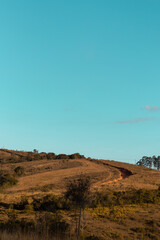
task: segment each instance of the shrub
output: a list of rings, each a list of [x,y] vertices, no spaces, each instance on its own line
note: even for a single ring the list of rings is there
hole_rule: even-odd
[[[54,233],[64,233],[68,230],[69,226],[69,224],[65,222],[65,221],[60,214],[56,214],[52,215],[48,213],[43,214],[39,215],[38,214],[36,221],[36,228],[39,233],[42,233],[46,235],[49,233],[49,234]]]
[[[129,204],[135,204],[152,203],[152,204],[160,202],[160,195],[159,190],[153,190],[142,189],[138,190],[134,190],[117,192],[112,191],[114,192],[109,191],[102,193],[103,192],[95,194],[95,198],[90,206],[92,207],[96,207],[99,204],[104,207],[117,206],[121,205],[121,206]]]
[[[56,212],[56,211],[61,209],[62,210],[66,210],[70,208],[69,201],[67,201],[62,197],[58,197],[50,194],[48,195],[47,195],[40,199],[34,199],[33,202],[34,209],[37,211],[43,211],[52,212]]]
[[[34,208],[32,204],[26,204],[25,206],[25,210],[24,208],[25,212],[28,212],[29,213],[34,211]]]
[[[19,210],[24,210],[26,205],[30,204],[28,202],[28,198],[26,196],[22,196],[20,202],[16,204],[14,204],[14,209]]]
[[[8,220],[4,222],[0,222],[0,229],[3,230],[7,230],[7,231],[12,233],[15,232],[20,231],[20,230],[25,232],[29,231],[30,232],[34,230],[35,230],[35,224],[33,220],[31,219],[27,219],[21,218],[23,219],[18,219],[17,216],[14,211],[12,211],[8,213]]]
[[[40,160],[41,158],[40,154],[36,153],[34,153],[33,158],[33,160]]]
[[[24,173],[24,168],[20,166],[19,166],[15,168],[14,171],[15,172],[17,176],[22,176]]]
[[[73,159],[78,159],[85,158],[84,155],[80,155],[79,153],[75,153],[68,156],[70,157],[68,158]]]
[[[46,154],[47,159],[51,160],[49,159],[55,159],[56,158],[56,154],[54,153],[50,153]]]
[[[33,157],[32,154],[28,154],[26,157],[26,161],[33,161]]]
[[[33,150],[34,153],[38,153],[38,150],[36,149]]]
[[[17,184],[18,180],[16,178],[9,174],[4,174],[6,175],[1,174],[0,177],[0,187],[9,187],[14,185]]]
[[[69,156],[65,154],[61,154],[57,155],[55,159],[69,159]]]

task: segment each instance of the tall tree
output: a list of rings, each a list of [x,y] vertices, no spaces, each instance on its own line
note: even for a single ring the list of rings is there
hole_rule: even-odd
[[[80,233],[81,223],[82,209],[83,211],[89,202],[90,198],[90,186],[91,184],[90,177],[81,175],[79,178],[69,182],[67,185],[66,191],[65,193],[65,197],[75,204],[76,206],[79,210],[79,216],[77,232],[77,240],[79,239]]]

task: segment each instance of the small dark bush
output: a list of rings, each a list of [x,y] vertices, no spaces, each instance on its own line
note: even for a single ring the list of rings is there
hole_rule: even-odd
[[[61,209],[62,210],[68,210],[70,208],[70,204],[68,200],[67,202],[63,197],[59,197],[52,195],[47,195],[42,198],[40,199],[34,199],[33,202],[34,209],[37,211],[43,211],[52,212],[56,212],[56,211]]]
[[[19,166],[15,168],[14,171],[15,172],[17,176],[22,176],[24,173],[24,168],[20,166]]]
[[[40,160],[41,158],[40,154],[36,153],[33,155],[33,160]]]
[[[28,204],[28,200],[26,196],[22,196],[20,202],[15,204],[14,205],[14,209],[19,210],[24,210],[29,203]]]
[[[25,161],[33,161],[33,156],[29,154],[28,153],[28,157],[27,155],[25,159],[27,160]]]
[[[38,150],[36,149],[33,150],[34,153],[38,153]]]
[[[57,155],[55,159],[69,159],[69,156],[65,154],[61,154]]]
[[[68,230],[69,226],[69,224],[65,222],[65,221],[60,214],[50,215],[52,214],[46,213],[42,215],[39,215],[36,220],[36,228],[39,233],[47,234],[47,233],[51,234],[52,233],[64,233]]]
[[[16,178],[9,174],[4,174],[6,175],[1,174],[0,177],[0,187],[9,187],[14,185],[17,184],[18,180]]]
[[[55,159],[56,158],[56,154],[54,153],[50,153],[46,154],[47,159],[51,160],[49,159]]]
[[[85,158],[84,155],[80,155],[79,153],[75,153],[68,156],[70,157],[68,158],[73,159],[80,159]]]
[[[41,152],[40,154],[39,152],[40,159],[47,159],[47,154],[45,152]]]

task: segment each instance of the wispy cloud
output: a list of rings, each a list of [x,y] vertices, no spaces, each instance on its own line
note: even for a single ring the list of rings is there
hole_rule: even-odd
[[[117,124],[127,124],[138,123],[142,122],[153,121],[157,119],[154,117],[149,117],[151,118],[146,117],[144,118],[137,118],[130,120],[128,120],[116,121]]]
[[[151,112],[156,112],[160,110],[160,107],[158,106],[152,106],[146,105],[143,109],[148,111]]]

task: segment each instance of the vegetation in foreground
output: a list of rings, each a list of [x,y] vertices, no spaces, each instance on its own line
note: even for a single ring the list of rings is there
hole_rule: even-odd
[[[89,183],[87,178],[84,183],[80,178],[70,184],[67,188],[64,196],[47,195],[42,198],[36,198],[32,199],[23,198],[19,203],[11,205],[7,205],[1,202],[0,213],[1,222],[0,223],[1,235],[2,235],[1,239],[5,239],[6,235],[10,239],[16,240],[18,235],[20,239],[49,239],[58,240],[68,239],[73,240],[78,239],[93,240],[116,239],[159,239],[160,231],[159,215],[160,209],[160,188],[157,190],[133,190],[122,192],[114,192],[110,191],[103,193],[99,193],[91,194],[89,190]],[[81,201],[78,198],[78,193],[80,197]],[[96,225],[97,230],[94,229]]]

